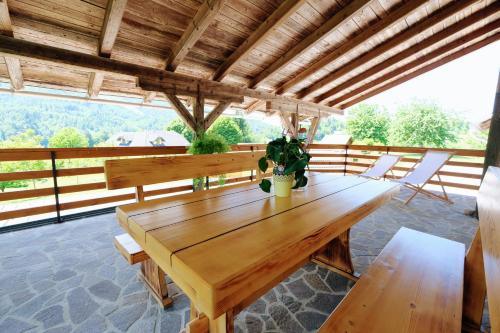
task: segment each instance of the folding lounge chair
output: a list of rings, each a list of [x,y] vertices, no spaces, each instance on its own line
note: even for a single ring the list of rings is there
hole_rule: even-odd
[[[385,154],[379,157],[365,172],[359,175],[360,176],[375,179],[379,179],[385,176],[386,173],[390,171],[392,174],[392,169],[400,160],[402,156]]]
[[[441,151],[427,151],[423,157],[413,165],[414,171],[408,171],[406,175],[399,179],[395,179],[394,181],[402,184],[416,192],[406,200],[405,204],[408,204],[419,192],[433,198],[435,198],[451,204],[453,203],[448,197],[438,172],[447,161],[451,158],[452,154]],[[443,192],[442,196],[423,189],[423,188],[431,179],[436,174]]]

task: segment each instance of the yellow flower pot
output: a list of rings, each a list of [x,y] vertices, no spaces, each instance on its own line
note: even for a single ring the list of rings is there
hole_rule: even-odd
[[[291,193],[291,189],[293,185],[294,178],[294,174],[288,175],[277,175],[273,174],[274,191],[276,196],[281,197],[289,197]]]

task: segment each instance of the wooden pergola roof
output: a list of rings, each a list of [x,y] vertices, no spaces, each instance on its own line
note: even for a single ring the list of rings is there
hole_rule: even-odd
[[[90,99],[102,94],[138,96],[148,103],[154,98],[169,99],[174,105],[179,102],[176,96],[202,96],[220,102],[212,120],[231,104],[249,110],[294,112],[299,111],[305,114],[338,113],[345,108],[468,53],[500,39],[500,1],[390,0],[102,0],[0,0],[0,80],[10,81],[14,91],[29,85],[86,91]]]

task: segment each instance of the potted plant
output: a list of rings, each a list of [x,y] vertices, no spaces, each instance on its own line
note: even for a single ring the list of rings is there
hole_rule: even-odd
[[[312,156],[306,152],[303,147],[301,141],[294,138],[288,139],[284,136],[268,143],[265,156],[260,159],[258,163],[259,168],[264,174],[269,166],[268,161],[271,161],[273,168],[273,181],[275,188],[275,195],[281,197],[286,197],[290,196],[291,190],[306,186],[308,181],[305,175],[305,170]],[[267,179],[262,179],[260,186],[262,190],[269,193],[272,185],[271,181]]]

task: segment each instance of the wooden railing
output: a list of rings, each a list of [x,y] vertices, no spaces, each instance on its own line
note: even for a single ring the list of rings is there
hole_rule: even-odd
[[[102,164],[104,160],[114,158],[125,158],[137,156],[161,156],[186,153],[186,147],[122,147],[118,148],[36,149],[0,149],[0,163],[7,163],[25,161],[45,161],[45,170],[23,170],[7,173],[0,173],[0,182],[11,181],[32,181],[36,179],[46,181],[38,188],[9,188],[4,192],[0,192],[0,205],[9,208],[0,208],[0,221],[10,220],[14,223],[22,218],[48,217],[57,222],[64,220],[67,215],[73,212],[91,211],[99,208],[116,206],[116,205],[134,201],[134,191],[107,191],[104,181]],[[407,172],[427,149],[421,148],[374,146],[314,144],[309,146],[313,158],[310,166],[313,171],[353,174],[363,171],[381,154],[391,153],[405,155],[395,169],[395,176],[400,177]],[[474,150],[453,149],[454,156],[440,173],[446,186],[471,190],[478,190],[482,170],[484,151]],[[171,184],[146,190],[145,197],[152,197],[184,192],[193,190],[189,182]],[[248,151],[266,149],[264,144],[241,144],[232,146],[233,151]],[[252,174],[226,179],[226,184],[252,180]],[[75,177],[88,177],[87,182],[73,184]],[[69,184],[64,184],[64,178],[74,180]],[[211,180],[210,185],[217,185],[217,181]],[[77,198],[71,198],[71,194],[78,194]]]

